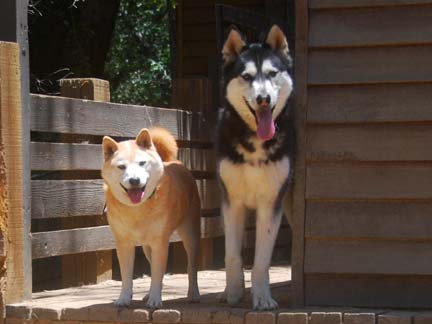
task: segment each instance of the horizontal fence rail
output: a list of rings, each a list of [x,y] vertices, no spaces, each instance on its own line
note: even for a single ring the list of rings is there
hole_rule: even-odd
[[[103,190],[103,180],[97,179],[91,179],[87,180],[32,180],[32,219],[40,219],[98,215],[102,214],[105,198]],[[218,212],[218,199],[214,199],[214,197],[218,198],[218,185],[216,180],[197,180],[198,189],[200,193],[204,216],[213,216],[213,213]]]
[[[32,245],[33,259],[45,258],[48,257],[79,253],[98,251],[115,249],[115,242],[108,225],[88,228],[84,228],[46,232],[32,233]],[[223,235],[223,227],[218,218],[201,218],[201,237],[204,238],[214,237]],[[174,232],[170,239],[170,242],[177,242],[181,241],[177,232]]]
[[[176,139],[190,140],[192,135],[193,124],[199,121],[198,115],[182,110],[131,105],[92,101],[88,100],[46,96],[40,95],[31,95],[31,131],[50,132],[68,134],[104,135],[124,137],[135,137],[142,128],[157,125],[165,128],[171,132]]]

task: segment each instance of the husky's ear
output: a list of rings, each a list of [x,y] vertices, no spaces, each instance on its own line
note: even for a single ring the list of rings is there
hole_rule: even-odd
[[[224,65],[227,65],[233,62],[240,53],[243,47],[246,45],[242,38],[241,34],[235,29],[232,29],[229,34],[224,44],[222,51],[224,63]]]
[[[277,25],[273,25],[268,34],[265,42],[275,51],[279,52],[288,57],[289,56],[289,52],[288,43],[286,38],[283,32]]]
[[[139,133],[136,138],[136,144],[140,147],[147,149],[151,148],[153,145],[150,133],[148,129],[147,128],[143,128]]]
[[[102,143],[104,156],[104,160],[107,161],[111,158],[114,153],[118,150],[118,143],[110,137],[108,136],[104,136],[103,139]]]

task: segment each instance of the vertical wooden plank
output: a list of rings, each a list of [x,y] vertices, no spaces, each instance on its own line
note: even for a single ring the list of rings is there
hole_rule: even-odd
[[[7,173],[6,162],[5,149],[2,136],[3,135],[0,131],[0,241],[3,248],[0,252],[0,317],[1,315],[0,323],[3,323],[2,319],[5,317],[4,311],[6,302],[5,303],[6,285],[6,261],[7,243],[8,239],[7,230],[8,229],[7,224],[9,216],[9,202],[7,182]],[[2,125],[2,109],[0,109],[0,125]],[[1,91],[1,86],[0,88],[0,105],[1,103],[2,94]],[[0,68],[0,81],[2,77],[1,68]],[[0,55],[2,54],[2,50],[0,48]]]
[[[104,251],[100,252],[95,252],[73,255],[67,255],[62,258],[62,264],[63,272],[62,279],[64,287],[80,285],[80,284],[97,283],[112,279],[112,251]],[[104,80],[90,78],[88,79],[65,79],[61,81],[61,95],[65,97],[76,98],[98,101],[110,102],[110,97],[109,82]],[[71,218],[62,220],[64,228],[90,227],[107,224],[104,216],[96,216],[92,218],[77,219]]]
[[[6,302],[8,303],[31,299],[32,271],[30,229],[30,179],[29,146],[30,135],[29,128],[29,73],[27,21],[27,14],[28,0],[3,0],[0,4],[0,41],[11,41],[19,44],[2,44],[0,51],[0,92],[2,93],[0,105],[2,110],[1,133],[5,150],[6,179],[9,179],[9,216],[7,224],[9,231],[10,249],[12,257],[6,260],[7,266],[9,270],[6,275]],[[4,284],[4,277],[2,277],[2,284]]]
[[[20,77],[21,99],[21,110],[22,144],[21,148],[22,160],[22,185],[21,190],[22,202],[21,209],[23,213],[21,217],[22,225],[22,229],[20,238],[23,242],[22,258],[23,275],[23,289],[21,299],[27,300],[31,299],[32,287],[32,273],[31,240],[31,185],[30,156],[30,107],[29,103],[30,89],[29,47],[28,38],[28,6],[29,0],[15,0],[16,18],[16,41],[19,46]],[[7,303],[11,302],[7,295]],[[9,235],[9,240],[12,240],[11,235]]]
[[[208,140],[211,133],[209,130],[210,125],[214,125],[210,108],[212,85],[211,81],[207,78],[189,78],[187,79],[178,79],[174,80],[173,87],[172,106],[197,113],[199,113],[200,119],[193,122],[191,132],[192,138],[203,140]],[[212,268],[214,263],[213,250],[213,238],[202,238],[200,244],[200,248],[199,265],[200,269],[207,269]],[[172,253],[171,267],[173,272],[182,272],[186,271],[186,262],[184,259],[186,256],[181,242],[172,243],[171,249]],[[194,165],[194,169],[201,170],[206,170],[206,166],[211,164],[203,158],[198,160],[200,165]],[[198,161],[195,157],[190,156],[191,161]],[[191,154],[195,153],[191,150]],[[195,95],[191,96],[192,92]]]
[[[29,170],[25,169],[27,165],[23,154],[28,129],[23,121],[25,109],[21,100],[20,59],[19,45],[15,43],[0,43],[0,98],[1,120],[1,136],[3,143],[6,171],[6,180],[8,184],[9,216],[7,221],[9,244],[9,255],[14,256],[7,259],[7,276],[6,303],[17,302],[31,298],[31,256],[29,230],[27,217],[26,192],[25,187]]]
[[[295,86],[296,88],[295,123],[297,143],[293,200],[293,227],[292,272],[292,286],[293,306],[300,307],[304,306],[304,240],[305,218],[305,181],[306,177],[305,154],[306,135],[305,133],[307,97],[307,84],[308,24],[308,1],[300,0],[296,0],[295,4],[296,16],[295,59]]]

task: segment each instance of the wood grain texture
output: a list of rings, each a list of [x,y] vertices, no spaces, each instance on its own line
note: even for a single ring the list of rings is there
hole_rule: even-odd
[[[32,155],[31,166],[32,170],[83,170],[100,170],[103,162],[102,155],[102,146],[98,144],[75,144],[55,143],[33,142],[31,144],[31,157]]]
[[[92,78],[73,78],[69,79],[60,79],[60,96],[70,98],[76,98],[95,101],[108,102],[110,101],[110,85],[108,81],[100,79]]]
[[[29,224],[30,219],[26,219],[27,213],[27,190],[26,186],[30,170],[26,168],[28,162],[24,153],[26,149],[28,128],[26,128],[26,112],[25,101],[21,101],[20,58],[19,44],[0,42],[0,84],[1,136],[4,146],[4,154],[6,169],[6,181],[8,185],[8,192],[9,208],[7,224],[10,243],[8,247],[8,252],[11,257],[7,258],[6,303],[12,303],[31,298],[31,264],[29,238]],[[23,4],[18,2],[19,6]]]
[[[424,241],[403,241],[381,240],[377,241],[359,240],[339,240],[335,241],[327,240],[306,240],[305,253],[305,273],[332,273],[361,274],[424,275],[432,275],[432,240]]]
[[[32,157],[31,164],[32,170],[57,170],[61,171],[72,170],[100,170],[103,162],[102,146],[98,144],[57,143],[36,142],[32,142],[30,147]],[[199,171],[205,171],[214,172],[215,164],[214,154],[213,150],[205,150],[189,148],[179,148],[179,157],[184,163],[187,168]]]
[[[104,135],[127,137],[135,137],[138,132],[143,128],[157,125],[166,128],[178,139],[190,139],[190,126],[194,117],[188,112],[170,109],[100,102],[77,99],[36,95],[31,95],[31,131],[52,132],[71,134]]]
[[[413,84],[407,83],[405,84],[383,84],[356,86],[335,86],[313,87],[309,88],[308,115],[308,123],[348,123],[401,122],[405,121],[418,122],[432,121],[432,111],[430,108],[430,103],[432,99],[432,83],[417,83]]]
[[[80,216],[88,216],[101,215],[104,207],[105,199],[103,188],[103,180],[95,179],[89,180],[32,180],[32,219],[60,218]],[[201,198],[203,211],[206,217],[212,216],[216,216],[220,204],[219,199],[219,186],[216,180],[197,180],[197,184]]]
[[[309,7],[312,9],[318,9],[341,8],[348,8],[371,7],[400,6],[421,5],[425,5],[432,4],[432,0],[309,0]]]
[[[346,239],[350,238],[367,239],[397,239],[420,240],[432,240],[432,202],[428,201],[419,202],[411,201],[387,201],[383,202],[375,201],[337,202],[320,202],[311,201],[307,202],[306,233],[307,238],[321,238]]]
[[[337,164],[331,163],[323,163],[321,164],[310,165],[307,169],[307,178],[306,193],[307,199],[432,199],[432,165],[427,163],[375,163],[361,164],[341,163]]]
[[[307,132],[307,160],[311,162],[328,161],[432,161],[432,130],[431,125],[425,124],[420,125],[406,124],[389,124],[387,125],[347,125],[309,126]]]
[[[305,152],[306,136],[305,131],[307,108],[308,86],[308,43],[309,13],[307,1],[299,0],[295,0],[295,28],[296,32],[295,39],[295,70],[296,72],[294,81],[296,89],[295,114],[295,128],[297,141],[296,146],[296,156],[294,180],[292,210],[294,216],[292,226],[293,230],[292,249],[292,285],[293,307],[301,307],[305,304],[304,295],[304,242],[305,208],[306,173]]]
[[[32,243],[33,259],[45,258],[47,257],[72,254],[108,250],[115,249],[115,242],[110,229],[108,225],[96,227],[73,229],[45,232],[33,233],[32,238]],[[201,218],[201,238],[215,237],[223,235],[223,226],[220,217]],[[181,239],[175,231],[170,239],[170,242],[177,242]]]
[[[0,243],[1,247],[0,248],[0,316],[3,320],[5,318],[6,290],[7,261],[8,231],[9,205],[7,178],[7,169],[3,134],[0,130]],[[0,104],[0,125],[3,126],[2,119],[2,109]],[[0,88],[0,103],[2,98],[1,87]],[[3,5],[11,5],[11,3],[3,3]]]
[[[102,215],[105,199],[103,188],[103,180],[32,180],[32,219],[56,218],[67,217]]]
[[[336,274],[338,275],[307,275],[306,278],[305,290],[307,305],[340,306],[374,307],[411,308],[428,308],[432,307],[432,276],[383,276],[379,275],[371,276],[353,276]]]
[[[310,50],[308,58],[309,62],[308,75],[309,79],[308,84],[313,85],[340,84],[360,84],[393,82],[420,81],[432,81],[432,45],[423,46],[387,47],[343,49]]]
[[[362,46],[392,45],[413,44],[428,44],[432,43],[432,26],[430,22],[432,19],[432,6],[412,6],[410,7],[363,8],[354,10],[342,10],[338,9],[334,10],[316,11],[311,10],[310,25],[309,46],[314,47],[339,47]]]

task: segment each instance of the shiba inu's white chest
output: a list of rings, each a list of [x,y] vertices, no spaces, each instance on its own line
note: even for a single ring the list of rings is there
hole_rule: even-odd
[[[164,227],[166,220],[165,214],[161,210],[159,217],[148,219],[147,213],[133,213],[123,214],[117,213],[115,209],[113,212],[108,211],[108,220],[110,225],[119,235],[136,244],[142,245],[151,243],[160,238],[161,233],[163,233]]]
[[[276,162],[258,163],[257,164],[247,163],[236,164],[227,159],[223,159],[219,165],[219,173],[227,191],[229,201],[240,203],[251,209],[259,208],[258,204],[270,207],[272,208],[281,188],[285,183],[290,171],[290,163],[288,157],[286,157]],[[255,152],[256,158],[260,158],[259,151]]]

